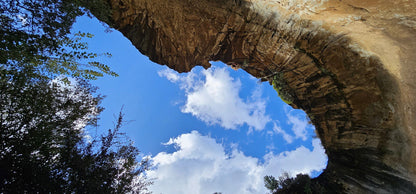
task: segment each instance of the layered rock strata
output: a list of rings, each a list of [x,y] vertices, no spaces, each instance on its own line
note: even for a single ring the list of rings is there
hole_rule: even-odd
[[[293,107],[303,109],[308,115],[315,126],[329,159],[327,169],[317,180],[331,189],[340,183],[349,193],[364,192],[374,192],[378,193],[393,192],[416,193],[416,80],[416,1],[412,0],[385,1],[381,0],[313,0],[309,1],[293,0],[109,0],[113,12],[111,25],[124,34],[139,50],[153,61],[181,72],[188,72],[195,66],[211,67],[209,61],[220,61],[240,67],[255,77],[272,82],[277,75],[284,79],[285,89],[292,98],[290,102]]]

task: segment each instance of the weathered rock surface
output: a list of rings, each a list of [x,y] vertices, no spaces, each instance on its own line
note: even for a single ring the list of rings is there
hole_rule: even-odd
[[[303,109],[309,116],[316,127],[329,158],[328,167],[318,179],[329,188],[337,183],[342,184],[350,193],[373,192],[379,193],[390,192],[416,193],[416,0],[308,0],[124,0],[110,0],[113,11],[113,26],[124,34],[139,50],[153,61],[181,72],[188,72],[195,66],[211,67],[209,61],[220,61],[237,64],[253,76],[270,81],[275,74],[281,71],[293,97],[292,107]]]

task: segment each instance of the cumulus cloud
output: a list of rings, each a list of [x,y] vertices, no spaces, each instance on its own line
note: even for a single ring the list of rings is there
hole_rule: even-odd
[[[265,100],[261,98],[261,92],[256,89],[248,100],[243,100],[239,95],[241,84],[240,80],[232,78],[229,73],[225,68],[212,68],[198,73],[194,71],[185,75],[181,75],[168,69],[163,70],[159,72],[160,76],[165,77],[171,82],[179,84],[180,88],[185,91],[186,97],[186,102],[181,111],[184,113],[189,113],[210,125],[217,124],[227,129],[235,129],[240,126],[247,124],[251,129],[258,130],[262,130],[271,119],[265,112],[265,108],[266,104]]]
[[[291,142],[292,144],[295,139],[301,139],[305,142],[308,138],[308,133],[309,129],[313,129],[313,126],[309,124],[307,119],[304,113],[300,113],[295,110],[289,110],[289,106],[285,105],[284,108],[285,114],[287,118],[286,122],[292,128],[289,130],[285,130],[280,126],[280,122],[278,121],[274,121],[273,124],[273,131],[268,131],[270,135],[278,134],[282,136],[285,141],[290,144]]]
[[[282,135],[285,141],[290,144],[291,143],[293,142],[293,137],[284,131],[281,127],[276,124],[276,122],[274,122],[273,131],[277,134],[278,134]]]
[[[292,151],[286,151],[276,155],[272,153],[269,153],[264,156],[266,162],[263,169],[267,172],[278,172],[272,174],[281,174],[286,171],[292,176],[301,173],[305,174],[309,174],[314,171],[318,171],[323,169],[326,167],[327,157],[319,139],[312,139],[313,150],[312,151],[305,147],[301,146],[296,149]]]
[[[285,171],[293,175],[300,173],[309,173],[323,169],[326,165],[326,156],[322,147],[317,139],[313,139],[313,151],[301,146],[293,151],[289,151],[278,154],[269,153],[264,156],[265,162],[261,164],[258,159],[245,155],[234,146],[231,153],[227,154],[223,145],[219,144],[213,139],[207,136],[203,136],[194,130],[193,132],[181,135],[170,140],[167,144],[176,146],[177,151],[170,153],[161,152],[152,158],[156,168],[148,172],[149,178],[155,178],[155,183],[149,189],[155,193],[192,193],[201,194],[218,192],[227,193],[266,193],[263,181],[264,175],[270,175],[279,176]]]
[[[288,121],[287,119],[288,124],[292,125],[291,131],[292,130],[294,134],[296,139],[300,137],[303,141],[307,140],[307,136],[308,132],[307,129],[311,127],[311,125],[309,125],[307,120],[305,116],[301,116],[296,114],[291,113],[294,111],[289,111],[287,106],[285,106],[285,110]]]
[[[168,79],[169,81],[174,82],[178,81],[180,77],[179,76],[177,73],[172,70],[168,68],[166,68],[158,72],[158,74],[160,77],[164,77]]]

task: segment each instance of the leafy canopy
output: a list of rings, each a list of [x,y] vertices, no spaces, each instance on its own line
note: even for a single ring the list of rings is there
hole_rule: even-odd
[[[88,6],[94,9],[93,2],[85,0],[77,0],[73,1],[67,0],[5,0],[0,2],[0,64],[8,66],[17,66],[23,64],[30,64],[43,74],[51,76],[62,75],[66,75],[74,77],[81,77],[87,79],[94,79],[101,77],[105,74],[117,76],[108,66],[95,59],[100,56],[112,56],[107,53],[100,54],[89,52],[87,43],[82,41],[85,38],[92,38],[93,34],[77,32],[74,36],[70,36],[70,30],[77,17],[90,12],[81,6]],[[106,1],[93,1],[107,6]]]
[[[119,131],[124,120],[121,113],[116,125],[101,137],[88,140],[85,127],[95,125],[102,108],[98,105],[103,97],[95,95],[95,89],[84,79],[95,79],[106,74],[117,76],[109,67],[96,59],[101,56],[109,56],[109,53],[100,54],[89,52],[87,43],[82,41],[86,38],[93,38],[91,34],[80,32],[70,36],[71,27],[77,16],[90,13],[85,7],[103,15],[107,15],[110,11],[104,9],[108,4],[106,0],[2,0],[0,6],[0,193],[147,193],[147,186],[152,183],[146,179],[143,173],[149,168],[149,161],[138,159],[139,151],[129,140],[121,140],[123,136]]]
[[[0,69],[0,193],[124,193],[128,192],[139,193],[147,192],[146,187],[152,183],[144,178],[143,172],[149,168],[149,163],[148,159],[138,160],[139,151],[130,141],[125,139],[119,131],[123,122],[123,115],[120,113],[116,126],[100,137],[89,141],[86,137],[85,127],[96,124],[97,117],[102,110],[98,105],[103,97],[93,95],[96,89],[80,79],[68,86],[57,80],[51,80],[33,73],[33,67],[29,66],[22,68]]]
[[[315,180],[313,180],[308,176],[310,175],[302,174],[298,174],[293,178],[289,177],[289,173],[282,173],[284,174],[277,179],[275,177],[271,176],[265,176],[264,179],[264,183],[266,188],[273,194],[299,193],[305,193],[309,194],[316,193],[326,193],[325,189]]]

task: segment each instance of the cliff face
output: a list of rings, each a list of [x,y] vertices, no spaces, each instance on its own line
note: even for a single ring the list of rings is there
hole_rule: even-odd
[[[393,1],[371,0],[200,0],[110,0],[113,11],[113,25],[127,37],[139,50],[153,61],[181,72],[188,72],[195,66],[211,67],[209,61],[219,61],[236,64],[255,77],[270,81],[277,75],[284,80],[286,93],[290,94],[292,107],[303,109],[309,116],[316,127],[329,158],[328,167],[318,180],[329,187],[337,183],[342,184],[351,193],[369,191],[378,192],[416,192],[416,82],[412,76],[416,76],[416,4],[415,0],[399,0]]]

